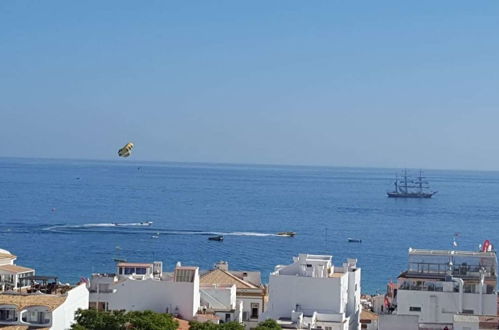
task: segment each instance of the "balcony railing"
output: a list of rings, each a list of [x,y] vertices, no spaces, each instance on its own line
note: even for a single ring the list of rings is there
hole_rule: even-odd
[[[413,272],[423,274],[439,274],[444,275],[450,273],[454,276],[474,276],[479,277],[482,270],[485,276],[495,276],[496,272],[494,268],[489,266],[479,265],[469,265],[465,264],[455,265],[449,266],[449,264],[440,263],[418,262],[410,262],[409,265],[408,272]]]

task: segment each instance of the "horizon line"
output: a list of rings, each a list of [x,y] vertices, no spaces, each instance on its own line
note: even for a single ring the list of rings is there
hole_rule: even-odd
[[[229,162],[197,161],[160,160],[135,160],[125,159],[130,163],[145,163],[168,164],[183,164],[220,166],[239,167],[245,166],[264,167],[285,167],[308,168],[341,168],[364,169],[391,170],[409,170],[438,171],[474,172],[499,172],[499,169],[477,169],[455,168],[433,168],[411,167],[394,167],[347,165],[335,165],[313,164],[300,164],[278,163],[251,163]],[[17,156],[0,156],[0,159],[40,160],[49,161],[72,161],[95,162],[108,162],[119,163],[120,159],[110,158],[75,158],[53,157],[39,157]]]

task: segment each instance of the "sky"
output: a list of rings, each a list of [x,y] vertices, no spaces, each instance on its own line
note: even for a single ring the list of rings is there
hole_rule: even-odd
[[[117,150],[130,140],[136,145],[131,159],[141,161],[161,161],[420,168],[499,170],[499,1],[295,1],[291,0],[213,1],[28,1],[0,1],[0,135],[3,157],[117,159]]]

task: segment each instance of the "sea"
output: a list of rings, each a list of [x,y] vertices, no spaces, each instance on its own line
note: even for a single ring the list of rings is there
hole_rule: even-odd
[[[56,275],[61,282],[73,283],[96,272],[115,272],[115,258],[136,262],[163,261],[165,271],[172,271],[177,262],[207,270],[220,260],[227,261],[230,269],[260,271],[265,284],[276,265],[292,264],[292,257],[300,253],[333,255],[333,264],[341,266],[348,258],[356,258],[362,271],[362,292],[372,294],[384,291],[387,283],[407,269],[408,248],[477,250],[485,238],[499,245],[499,172],[425,170],[424,174],[437,193],[432,199],[387,199],[386,191],[393,189],[393,180],[400,169],[207,164],[138,162],[128,159],[112,161],[58,160],[0,158],[0,248],[7,249],[18,257],[17,264],[36,269],[37,275]],[[285,231],[297,232],[295,237],[281,237],[275,234]],[[212,235],[224,235],[222,242],[208,240]],[[361,239],[362,243],[349,243],[348,238]]]

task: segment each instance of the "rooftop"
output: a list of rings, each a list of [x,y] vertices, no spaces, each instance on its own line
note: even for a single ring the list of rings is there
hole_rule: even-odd
[[[214,269],[202,275],[200,279],[200,285],[236,285],[236,289],[245,289],[258,288],[258,287],[249,282],[243,280],[235,276],[230,273],[220,269]]]
[[[123,262],[116,265],[119,267],[153,267],[153,264],[151,263],[127,263]]]
[[[423,250],[409,248],[408,268],[405,274],[409,276],[419,275],[424,275],[425,277],[438,275],[441,276],[450,275],[460,277],[469,277],[471,278],[480,277],[482,273],[487,277],[496,277],[497,269],[497,259],[494,251],[486,252],[466,251],[444,250]]]
[[[29,328],[31,327],[24,325],[14,325],[4,326],[0,325],[0,329],[3,330],[25,330],[34,329],[33,327]],[[47,330],[50,328],[42,328],[36,327],[37,330]]]
[[[379,318],[378,314],[375,313],[368,310],[364,310],[364,308],[361,312],[361,317],[360,315],[361,322],[364,320],[376,320]]]
[[[447,250],[437,250],[417,249],[409,248],[409,255],[423,255],[446,256],[453,256],[476,257],[491,257],[495,258],[497,254],[493,251],[484,252],[478,251],[469,251]]]
[[[8,294],[4,293],[0,295],[0,305],[15,305],[18,309],[22,310],[28,307],[33,306],[45,306],[51,311],[52,311],[62,304],[63,304],[67,297],[67,295],[56,295],[34,294]]]
[[[199,268],[196,266],[178,266],[174,269],[185,270],[195,270]]]
[[[0,259],[16,259],[16,256],[9,253],[5,253],[1,251],[0,252]],[[4,249],[3,251],[5,251]]]
[[[18,273],[33,272],[34,270],[30,268],[14,265],[1,265],[0,268],[0,270],[5,271],[12,273]]]
[[[478,316],[479,320],[479,328],[482,329],[498,329],[499,327],[499,316],[491,315],[480,315],[482,316]]]
[[[178,322],[179,326],[178,326],[177,330],[190,330],[189,321],[177,318],[174,318],[174,320]]]

